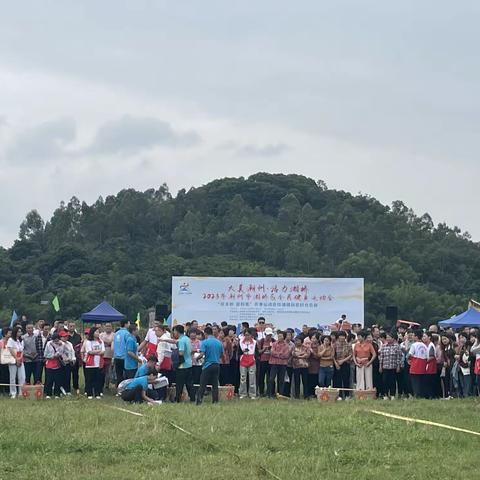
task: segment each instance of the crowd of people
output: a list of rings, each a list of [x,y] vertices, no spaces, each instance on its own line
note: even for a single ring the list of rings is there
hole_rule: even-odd
[[[304,325],[301,331],[275,329],[261,316],[252,327],[245,321],[239,330],[228,323],[199,325],[196,321],[172,327],[156,320],[141,339],[136,324],[123,320],[116,329],[111,323],[97,324],[79,333],[76,323],[58,320],[52,326],[40,320],[34,324],[23,318],[19,325],[3,328],[0,344],[0,377],[1,391],[15,398],[21,395],[25,384],[43,384],[45,398],[84,394],[89,399],[101,399],[105,390],[129,380],[121,393],[123,400],[155,403],[166,399],[165,386],[159,391],[152,387],[160,376],[165,377],[170,385],[175,385],[175,402],[187,399],[201,403],[207,388],[211,388],[212,402],[218,401],[218,386],[231,385],[239,399],[265,397],[313,398],[317,386],[338,388],[338,400],[349,400],[353,389],[375,391],[376,396],[386,399],[405,398],[439,398],[466,397],[480,394],[480,331],[476,328],[466,328],[456,332],[451,329],[440,331],[436,324],[425,330],[409,330],[403,325],[389,330],[376,325],[364,330],[360,324],[353,324],[349,330],[326,331]],[[80,370],[84,377],[84,391],[80,391]]]

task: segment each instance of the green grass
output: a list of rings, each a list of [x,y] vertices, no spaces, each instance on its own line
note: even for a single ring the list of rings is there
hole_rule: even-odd
[[[426,401],[366,401],[327,403],[312,401],[233,401],[216,405],[166,404],[154,407],[143,405],[127,405],[118,399],[88,400],[79,398],[39,401],[1,399],[2,427],[0,434],[0,479],[42,480],[65,479],[99,479],[103,480],[142,479],[273,479],[262,467],[266,468],[282,479],[383,479],[470,479],[475,478],[476,462],[480,438],[472,435],[375,416],[368,411],[373,409],[445,423],[480,432],[480,402],[476,400]],[[112,405],[143,413],[143,418],[115,410]],[[174,422],[196,436],[190,436],[173,428],[168,421]]]

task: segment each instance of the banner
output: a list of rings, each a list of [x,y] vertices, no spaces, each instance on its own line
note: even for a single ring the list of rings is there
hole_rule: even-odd
[[[236,325],[245,321],[253,326],[260,315],[277,328],[300,328],[305,324],[312,327],[331,325],[345,314],[349,323],[364,323],[364,280],[360,278],[292,278],[270,277],[172,277],[172,325],[183,324],[196,320],[201,324],[226,321],[229,325]]]

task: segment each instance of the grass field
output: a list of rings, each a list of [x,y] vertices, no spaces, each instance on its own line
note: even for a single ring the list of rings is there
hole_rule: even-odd
[[[3,427],[0,434],[0,479],[100,479],[104,480],[141,479],[275,479],[264,468],[283,480],[328,478],[333,479],[470,479],[479,478],[477,462],[480,438],[472,435],[380,417],[368,412],[372,409],[444,423],[480,432],[480,402],[476,400],[426,401],[366,401],[327,403],[312,401],[234,401],[216,405],[166,404],[160,406],[126,405],[120,400],[112,397],[98,400],[79,398],[39,401],[0,399]],[[142,413],[142,418],[111,408],[119,407]],[[187,435],[170,425],[170,420],[196,436]]]

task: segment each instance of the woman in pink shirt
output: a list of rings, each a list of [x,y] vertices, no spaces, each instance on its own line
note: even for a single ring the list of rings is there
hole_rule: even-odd
[[[270,373],[268,395],[271,398],[275,398],[277,392],[282,395],[287,364],[291,354],[291,349],[285,340],[285,332],[279,331],[277,334],[277,341],[271,345],[271,349],[269,362],[270,366]]]

